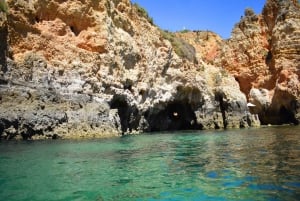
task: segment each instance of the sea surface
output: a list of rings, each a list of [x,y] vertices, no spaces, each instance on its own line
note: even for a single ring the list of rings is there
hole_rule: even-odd
[[[0,200],[7,201],[119,201],[135,200],[140,201],[179,201],[183,200],[192,201],[233,201],[237,200],[250,201],[300,201],[300,127],[270,127],[255,129],[208,131],[190,131],[147,134],[108,139],[86,140],[77,141],[65,140],[31,141],[0,141]]]

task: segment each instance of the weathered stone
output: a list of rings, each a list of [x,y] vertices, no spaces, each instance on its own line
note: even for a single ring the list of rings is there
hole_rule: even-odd
[[[26,139],[57,138],[57,137],[70,138],[114,136],[141,131],[154,131],[188,129],[234,128],[241,127],[256,126],[260,124],[258,115],[263,124],[298,123],[300,118],[299,81],[299,3],[293,0],[286,1],[268,0],[262,14],[257,16],[249,9],[245,11],[245,16],[235,25],[231,39],[225,41],[212,32],[193,32],[173,34],[161,31],[151,23],[149,19],[127,0],[117,1],[70,1],[46,0],[29,1],[19,0],[18,2],[8,1],[11,10],[8,15],[1,13],[0,20],[0,58],[1,69],[0,80],[0,129],[1,137],[6,139],[22,137]],[[255,105],[250,107],[251,115],[247,106],[247,101]],[[214,67],[221,66],[225,69]]]
[[[214,65],[221,66],[234,76],[240,86],[241,91],[246,94],[248,101],[253,101],[256,106],[253,110],[254,114],[258,114],[263,124],[299,123],[299,107],[297,106],[299,102],[300,92],[299,76],[300,50],[299,42],[300,38],[299,30],[300,28],[300,8],[299,1],[293,0],[287,0],[283,1],[275,0],[268,0],[265,5],[262,14],[257,15],[250,9],[245,9],[245,14],[235,26],[229,39],[225,40],[221,40],[219,36],[210,32],[196,32],[178,33],[177,35],[186,40],[195,46],[197,57]],[[253,89],[263,89],[268,91],[268,97],[267,104],[261,101],[266,95],[254,93]]]

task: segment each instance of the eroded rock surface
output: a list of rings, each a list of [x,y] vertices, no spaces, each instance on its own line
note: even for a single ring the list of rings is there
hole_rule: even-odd
[[[192,43],[196,49],[198,57],[217,66],[221,66],[232,74],[238,82],[242,91],[250,102],[257,106],[251,109],[254,113],[258,114],[263,124],[299,123],[300,87],[299,83],[300,61],[300,8],[299,1],[293,0],[268,0],[265,5],[262,14],[257,15],[250,9],[246,9],[241,21],[236,24],[232,32],[231,38],[227,40],[221,40],[217,35],[210,32],[198,32],[179,34],[179,36]],[[265,99],[267,95],[268,103],[267,105]]]
[[[169,37],[155,26],[144,11],[136,5],[132,5],[129,0],[102,0],[98,1],[88,0],[21,0],[15,1],[9,0],[9,14],[1,13],[0,36],[6,43],[1,45],[0,110],[0,138],[22,138],[26,139],[45,138],[70,138],[116,136],[122,134],[149,131],[179,130],[184,129],[239,128],[259,125],[259,120],[248,112],[247,102],[251,88],[266,88],[271,98],[270,104],[260,104],[271,108],[276,102],[273,97],[290,97],[283,108],[280,100],[275,108],[285,114],[290,108],[291,100],[297,109],[299,92],[293,83],[298,83],[299,61],[298,47],[296,43],[299,29],[295,28],[298,22],[297,2],[290,2],[285,21],[290,19],[293,30],[285,34],[285,23],[274,23],[271,31],[271,25],[266,23],[265,14],[259,17],[249,12],[235,29],[231,40],[223,41],[213,34],[194,33],[200,41],[216,39],[213,46],[203,46],[200,52],[194,47],[180,39],[171,40],[174,35]],[[287,51],[283,51],[275,41],[283,41],[283,31],[287,38],[284,43]],[[295,112],[290,114],[285,118],[298,120]],[[277,5],[275,1],[268,1],[265,12],[272,2]],[[266,57],[270,58],[270,64],[265,63]],[[268,39],[272,36],[272,46]],[[294,38],[291,44],[288,38]],[[263,53],[258,58],[258,52]],[[261,109],[257,113],[261,116]],[[268,55],[271,50],[272,56]]]

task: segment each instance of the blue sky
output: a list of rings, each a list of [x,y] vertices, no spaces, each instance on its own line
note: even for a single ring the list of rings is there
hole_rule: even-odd
[[[148,11],[149,15],[154,19],[154,23],[163,29],[171,31],[179,31],[184,29],[195,30],[209,30],[217,33],[224,38],[229,38],[233,27],[240,19],[244,12],[245,8],[252,8],[257,13],[261,13],[261,12],[266,0],[131,0],[133,3],[137,3]]]

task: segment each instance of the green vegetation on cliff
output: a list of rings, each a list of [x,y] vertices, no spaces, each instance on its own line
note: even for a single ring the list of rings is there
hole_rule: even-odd
[[[177,37],[174,33],[165,30],[161,30],[161,35],[162,33],[163,38],[169,40],[171,43],[175,52],[179,57],[184,58],[190,61],[195,62],[196,62],[195,51],[194,47],[192,46],[182,39]],[[136,9],[139,16],[144,18],[147,19],[150,24],[154,25],[153,18],[149,16],[148,12],[138,4],[134,2],[133,7],[136,8]],[[190,30],[185,30],[183,31],[187,32]]]
[[[138,4],[136,3],[134,3],[133,6],[134,7],[136,8],[137,12],[140,17],[143,17],[148,20],[150,24],[154,25],[153,18],[149,16],[148,12]]]
[[[175,33],[170,32],[165,30],[162,30],[161,33],[163,37],[164,38],[170,41],[172,45],[175,52],[179,57],[184,58],[192,62],[196,62],[196,58],[195,53],[196,55],[195,48],[184,40],[176,36]]]
[[[0,0],[0,11],[3,12],[7,13],[8,11],[8,6],[5,0]]]

